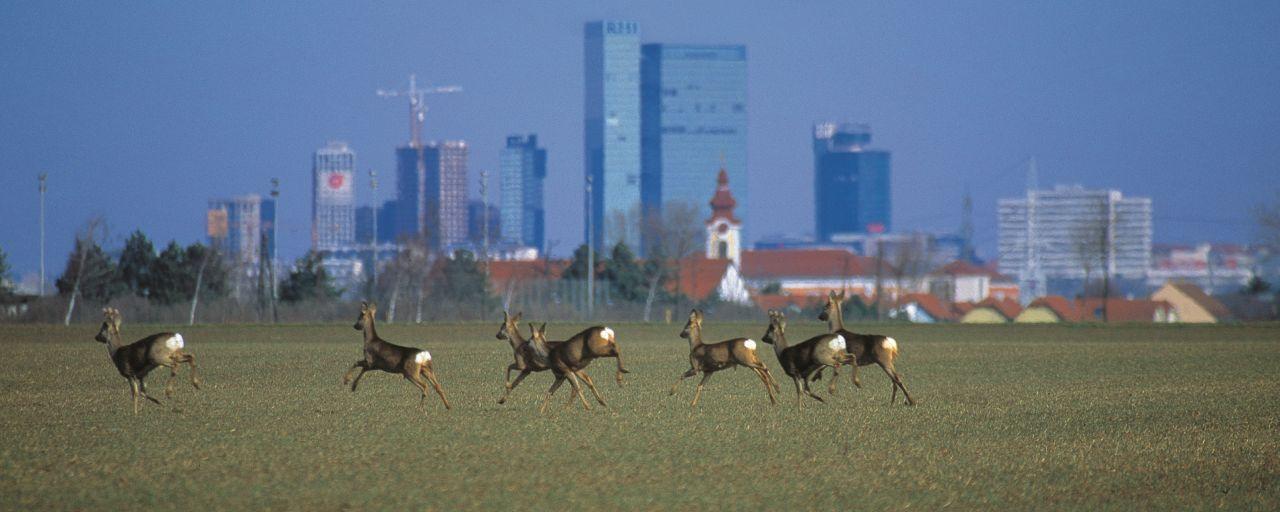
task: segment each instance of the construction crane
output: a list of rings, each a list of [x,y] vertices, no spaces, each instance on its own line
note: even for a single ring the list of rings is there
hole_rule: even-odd
[[[422,147],[421,134],[427,108],[424,97],[429,94],[437,94],[461,92],[462,88],[458,86],[432,86],[419,89],[416,83],[416,75],[411,73],[408,90],[390,90],[378,89],[376,92],[378,96],[391,98],[400,97],[408,97],[410,106],[410,145],[415,148]]]

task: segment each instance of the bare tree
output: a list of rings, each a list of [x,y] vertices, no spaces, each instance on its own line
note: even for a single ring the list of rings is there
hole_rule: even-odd
[[[76,236],[77,259],[78,263],[66,313],[64,319],[64,325],[69,325],[79,297],[84,276],[87,272],[86,262],[91,247],[96,246],[100,237],[105,237],[105,220],[100,216],[94,216],[89,219]]]
[[[1254,215],[1257,221],[1259,230],[1259,242],[1266,248],[1271,256],[1280,255],[1280,192],[1276,192],[1276,196],[1271,204],[1258,205],[1254,209]]]
[[[683,202],[673,202],[664,205],[661,215],[647,215],[645,221],[646,239],[649,244],[646,257],[658,256],[671,262],[671,272],[677,280],[676,287],[676,298],[684,292],[679,281],[684,260],[696,252],[702,241],[703,230],[700,217],[701,213],[697,207]],[[646,311],[650,309],[657,285],[661,280],[661,272],[667,268],[666,264],[651,265],[652,271],[646,277],[650,282]]]
[[[930,239],[923,237],[914,237],[905,243],[898,244],[891,257],[887,268],[893,276],[899,296],[905,294],[905,290],[919,290],[925,274],[936,266],[938,260],[935,246]]]
[[[1095,211],[1083,213],[1081,220],[1071,234],[1071,241],[1077,260],[1084,274],[1082,296],[1088,296],[1094,267],[1100,270],[1102,278],[1101,301],[1102,322],[1107,322],[1113,257],[1112,228],[1116,220],[1115,213],[1106,201],[1097,203]]]

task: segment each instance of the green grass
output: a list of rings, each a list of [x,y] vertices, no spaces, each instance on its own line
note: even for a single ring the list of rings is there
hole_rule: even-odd
[[[173,399],[132,416],[127,385],[110,364],[104,346],[91,340],[97,326],[60,327],[9,325],[0,327],[0,412],[0,509],[86,509],[158,506],[168,509],[340,509],[673,508],[678,505],[720,508],[1109,509],[1280,508],[1280,327],[882,326],[867,329],[894,335],[903,350],[898,366],[919,407],[889,406],[889,380],[875,367],[862,368],[863,390],[851,389],[846,368],[835,399],[798,405],[772,354],[762,356],[784,385],[781,403],[773,407],[751,371],[723,371],[711,380],[697,409],[688,407],[697,379],[688,379],[674,398],[665,393],[687,365],[687,343],[674,336],[681,326],[614,325],[631,374],[622,389],[612,382],[612,360],[596,361],[590,369],[611,409],[563,409],[568,386],[558,393],[547,417],[537,414],[537,400],[552,380],[548,373],[531,375],[505,406],[496,405],[511,352],[506,342],[493,339],[494,325],[381,326],[380,333],[392,342],[430,348],[453,411],[432,396],[424,415],[413,386],[395,375],[370,373],[354,394],[339,384],[344,371],[360,356],[360,337],[349,325],[201,326],[180,329],[203,371],[206,390],[194,391],[183,381]],[[722,325],[708,318],[707,339],[763,334],[762,325]],[[794,343],[823,330],[821,324],[793,321],[788,335]],[[124,324],[124,335],[132,340],[165,327]],[[582,325],[551,325],[552,340],[576,332]],[[148,379],[159,396],[166,373]]]

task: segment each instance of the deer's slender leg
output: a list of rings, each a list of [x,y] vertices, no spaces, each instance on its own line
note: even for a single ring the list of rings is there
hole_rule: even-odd
[[[589,404],[586,400],[582,388],[576,373],[572,372],[566,372],[573,390],[573,391],[579,399],[584,407],[585,410],[590,410]]]
[[[858,372],[859,365],[855,359],[850,365],[852,370],[851,375],[851,381],[855,387],[860,389],[862,386],[859,377],[859,370]]]
[[[504,386],[508,391],[514,387],[511,381],[511,370],[522,370],[518,365],[513,363],[506,368],[504,380]]]
[[[545,392],[544,397],[540,406],[540,414],[545,413],[545,409],[550,398],[559,387],[563,384],[566,379],[563,375],[556,374],[556,379],[548,390]]]
[[[173,391],[173,384],[177,376],[178,364],[176,363],[169,367],[170,371],[170,375],[165,384],[164,391],[166,398],[171,398]]]
[[[344,376],[343,381],[344,386],[350,382],[352,392],[355,392],[359,381],[361,379],[365,372],[369,371],[367,362],[363,360],[359,360],[350,368]],[[359,369],[359,374],[355,376],[354,381],[352,378],[352,373]]]
[[[907,405],[914,405],[915,403],[905,388],[899,375],[894,368],[891,362],[887,364],[879,364],[882,368],[891,379],[893,387],[893,393],[891,397],[891,403],[896,402],[896,393],[899,388],[901,389],[904,395]]]
[[[801,386],[799,378],[792,376],[796,394],[797,404],[802,407],[803,405]]]
[[[195,389],[200,389],[200,381],[198,377],[197,368],[195,363],[195,359],[193,355],[183,353],[183,360],[188,364],[190,373],[190,379],[191,383]]]
[[[691,403],[691,407],[696,406],[699,400],[702,391],[707,381],[708,381],[712,374],[711,372],[704,372],[703,377],[697,386],[693,400]]]
[[[766,388],[769,397],[772,404],[776,404],[776,399],[774,393],[774,389],[771,385],[771,376],[766,372],[768,372],[767,368],[762,365],[758,367],[757,366],[747,365],[761,380]]]
[[[820,370],[816,372],[811,372],[808,376],[804,377],[803,387],[805,394],[821,402],[826,402],[820,396],[812,392],[810,384],[812,380],[813,376],[819,374]]]
[[[129,378],[128,381],[130,385],[131,389],[134,415],[137,415],[139,411],[139,384],[137,380],[133,378]]]
[[[833,366],[833,374],[828,384],[828,393],[831,395],[835,395],[836,391],[836,386],[838,379],[839,375],[838,370],[839,366]]]
[[[150,395],[146,388],[144,379],[139,378],[138,381],[140,390],[143,397],[152,402],[156,404],[161,404],[161,402]]]
[[[631,373],[623,367],[622,357],[619,351],[615,351],[615,356],[617,360],[616,382],[621,387],[623,383],[623,374]]]
[[[427,383],[422,381],[417,370],[404,373],[405,378],[419,388],[420,394],[419,409],[425,413],[425,401],[427,397]]]
[[[692,368],[682,374],[676,383],[672,387],[669,393],[669,396],[674,395],[678,387],[686,378],[691,377],[697,374],[697,369]]]
[[[586,384],[599,404],[604,407],[608,407],[598,391],[592,379],[583,370],[576,373]]]
[[[429,380],[433,388],[440,397],[447,410],[451,410],[451,406],[436,377],[432,368],[424,366],[421,370],[422,374]]]
[[[507,399],[515,387],[516,387],[532,372],[527,369],[522,369],[513,382],[509,383],[502,397],[498,401],[499,404],[504,404]]]

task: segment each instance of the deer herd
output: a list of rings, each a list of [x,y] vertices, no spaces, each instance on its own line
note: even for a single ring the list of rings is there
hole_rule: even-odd
[[[827,392],[834,395],[840,366],[850,366],[853,386],[861,387],[857,367],[878,364],[892,382],[891,404],[897,402],[897,392],[901,390],[907,405],[915,405],[893,364],[900,350],[893,337],[856,333],[846,330],[841,316],[845,293],[831,292],[818,319],[827,322],[830,331],[792,345],[786,338],[786,317],[782,311],[769,310],[769,324],[761,340],[772,346],[779,365],[795,386],[797,402],[802,404],[805,395],[823,403],[825,399],[812,391],[811,384],[821,379],[826,368],[832,370]],[[625,373],[615,331],[607,326],[592,326],[562,341],[547,341],[545,324],[528,323],[530,334],[527,338],[520,332],[521,313],[505,313],[496,338],[510,342],[514,362],[506,367],[505,389],[497,403],[504,404],[518,385],[533,372],[551,371],[555,379],[542,397],[539,412],[544,413],[551,397],[567,380],[572,389],[568,407],[576,399],[587,410],[591,408],[583,391],[584,385],[602,407],[608,407],[586,369],[597,358],[616,358],[616,382],[621,387]],[[154,368],[165,367],[171,371],[165,387],[165,396],[170,398],[180,366],[188,365],[191,386],[201,389],[194,356],[186,352],[182,334],[169,332],[153,334],[132,343],[125,343],[119,330],[123,319],[117,309],[105,308],[103,324],[94,339],[105,344],[118,371],[130,384],[135,416],[139,411],[141,397],[160,405],[147,391],[144,379]],[[354,392],[365,373],[374,370],[401,375],[421,391],[420,406],[424,406],[431,390],[437,394],[447,410],[452,407],[435,373],[432,355],[426,350],[392,344],[378,336],[375,326],[376,304],[362,303],[354,328],[363,334],[363,357],[352,364],[341,381]],[[743,366],[757,375],[774,405],[781,388],[758,353],[759,343],[743,336],[709,344],[702,340],[703,312],[694,308],[679,336],[689,341],[689,369],[681,375],[668,394],[674,395],[684,379],[702,374],[690,406],[696,406],[712,373]],[[519,372],[512,381],[512,370]]]

